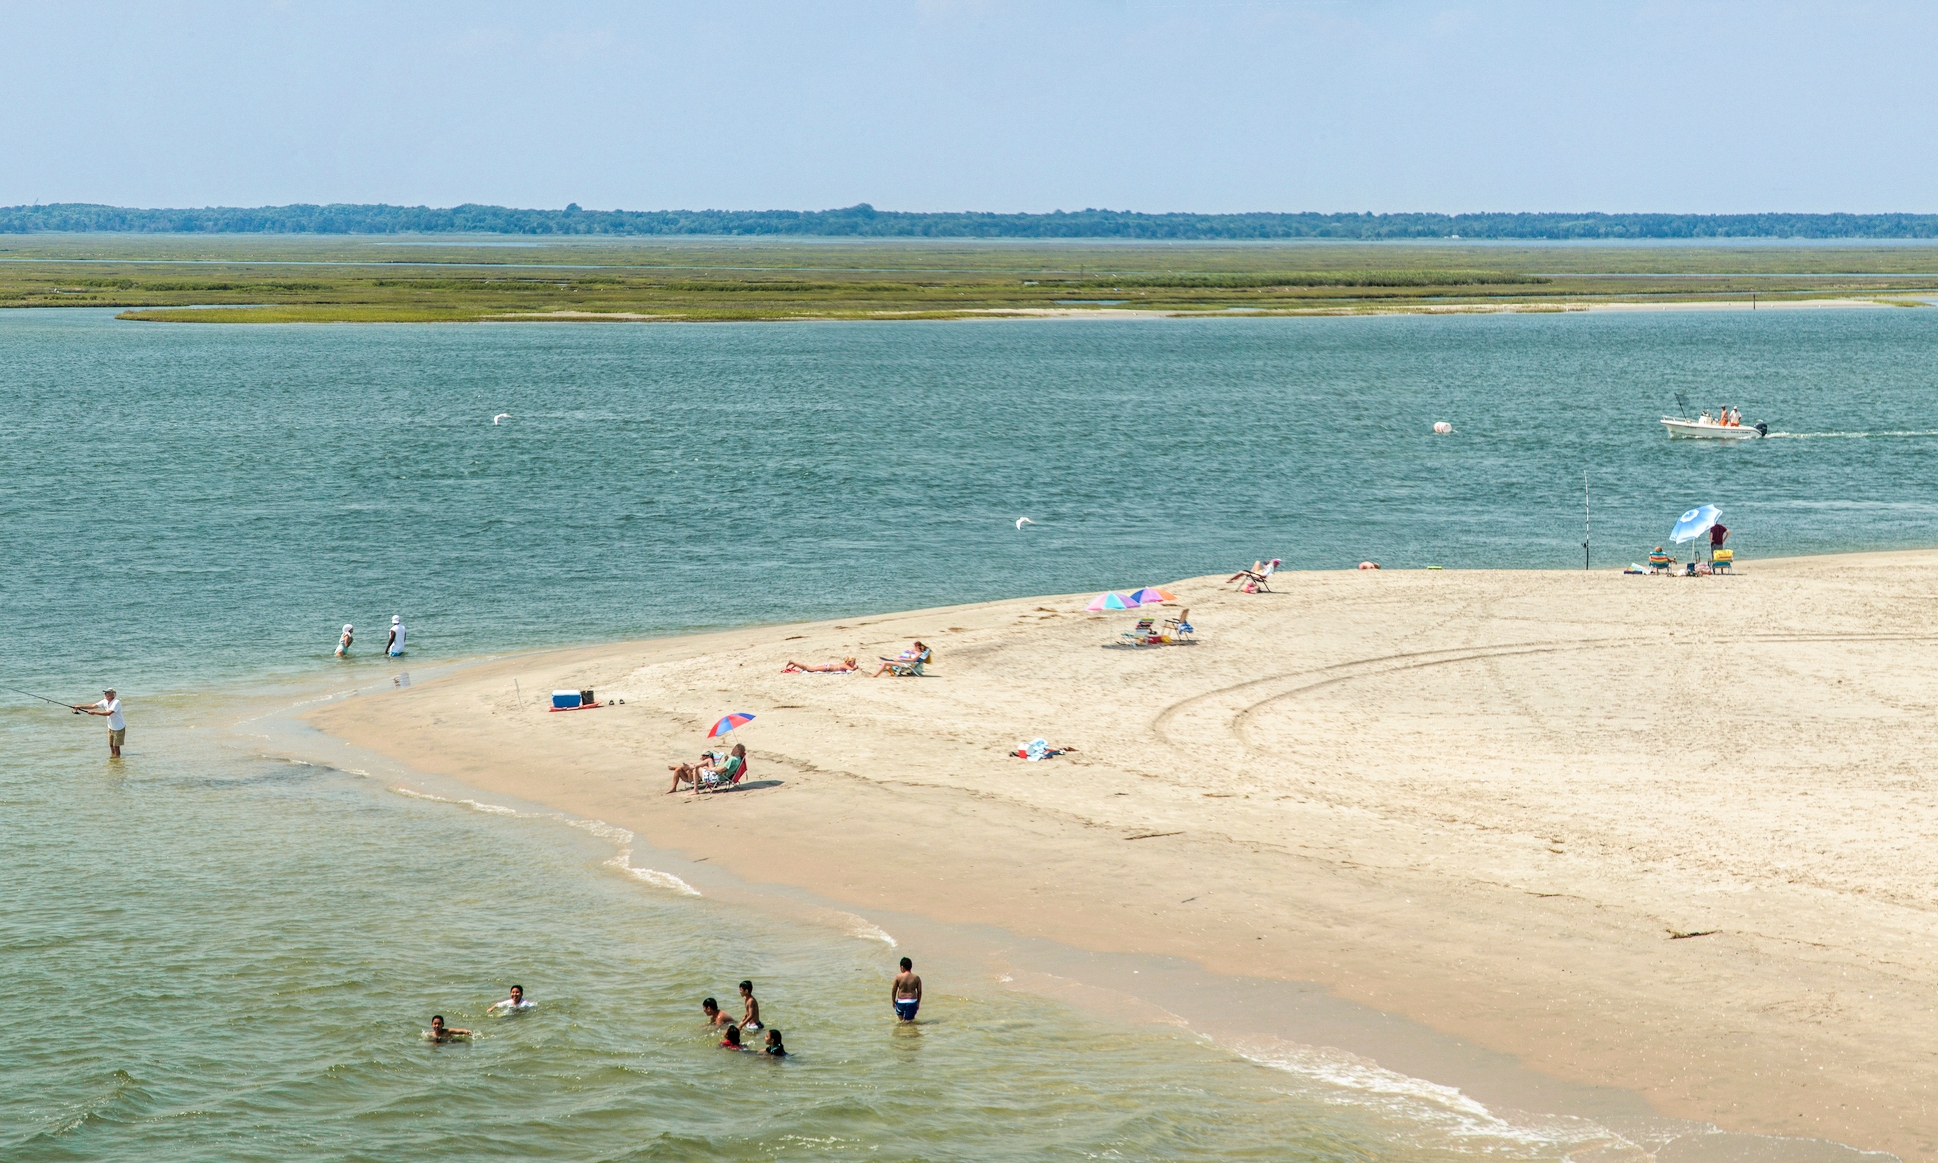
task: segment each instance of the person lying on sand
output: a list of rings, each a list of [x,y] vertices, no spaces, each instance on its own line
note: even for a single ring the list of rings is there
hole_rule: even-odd
[[[859,670],[859,665],[855,657],[846,657],[838,663],[814,664],[807,664],[789,660],[783,668],[782,673],[844,673]]]
[[[427,1034],[428,1038],[435,1042],[445,1042],[458,1038],[469,1038],[473,1032],[469,1029],[447,1027],[443,1015],[434,1015],[431,1021],[431,1027]]]

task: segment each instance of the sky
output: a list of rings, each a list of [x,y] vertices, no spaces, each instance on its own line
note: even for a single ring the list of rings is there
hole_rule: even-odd
[[[1391,211],[1938,212],[1937,4],[1732,2],[1160,2],[911,0],[904,3],[421,2],[48,4],[0,0],[10,111],[0,122],[0,205],[69,200],[149,207],[341,202],[621,209],[824,209],[866,202],[888,210]]]

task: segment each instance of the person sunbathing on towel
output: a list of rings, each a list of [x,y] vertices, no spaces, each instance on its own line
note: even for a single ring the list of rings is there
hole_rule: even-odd
[[[782,673],[844,673],[856,671],[860,666],[853,656],[842,659],[839,663],[807,664],[789,660],[784,667]]]

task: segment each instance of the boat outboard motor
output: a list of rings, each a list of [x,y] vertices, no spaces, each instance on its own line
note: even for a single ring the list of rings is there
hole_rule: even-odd
[[[1754,427],[1760,436],[1768,436],[1768,426],[1767,422],[1758,422]]]

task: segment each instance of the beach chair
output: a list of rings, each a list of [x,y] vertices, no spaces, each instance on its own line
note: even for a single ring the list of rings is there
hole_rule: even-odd
[[[704,791],[708,793],[725,790],[730,790],[744,778],[747,768],[745,760],[729,757],[726,769],[717,771],[711,770],[701,772],[695,787],[696,792]]]
[[[1251,593],[1262,592],[1273,592],[1269,584],[1269,579],[1276,571],[1280,563],[1279,559],[1272,559],[1258,571],[1244,570],[1240,571],[1244,579],[1240,587],[1241,592]]]
[[[931,651],[926,649],[912,659],[901,662],[891,662],[890,675],[904,677],[925,677],[924,666],[931,658]]]
[[[1673,556],[1665,552],[1655,552],[1650,554],[1648,562],[1650,573],[1673,573],[1677,562]]]
[[[1165,637],[1176,643],[1182,643],[1195,637],[1195,631],[1191,624],[1181,619],[1169,619],[1164,624],[1169,632]]]
[[[1711,569],[1713,573],[1733,573],[1733,549],[1716,549],[1712,555]]]
[[[1142,645],[1150,641],[1154,636],[1155,618],[1146,618],[1140,620],[1131,631],[1123,632],[1121,636],[1132,640],[1134,644]]]

